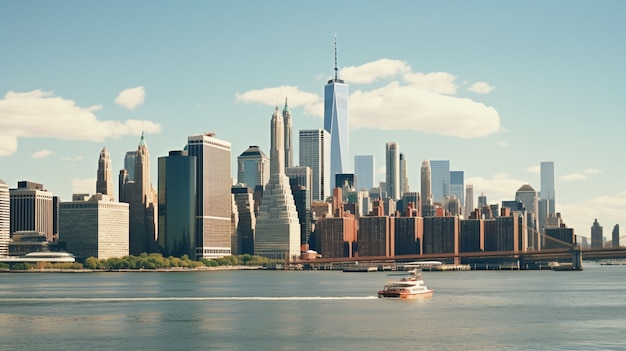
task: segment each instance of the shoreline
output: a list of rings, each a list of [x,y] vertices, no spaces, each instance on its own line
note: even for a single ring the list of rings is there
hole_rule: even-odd
[[[239,270],[263,270],[267,268],[261,266],[219,266],[215,267],[199,267],[193,268],[175,267],[167,268],[147,269],[143,268],[139,269],[110,269],[106,270],[100,269],[64,269],[48,268],[40,269],[18,270],[0,270],[0,274],[3,273],[116,273],[123,272],[142,273],[171,272],[187,272],[210,271]]]

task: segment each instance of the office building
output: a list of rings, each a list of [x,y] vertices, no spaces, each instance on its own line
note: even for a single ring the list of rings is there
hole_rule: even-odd
[[[546,236],[545,245],[541,248],[546,249],[571,249],[576,242],[573,228],[561,227],[556,228],[545,228],[545,238]]]
[[[464,171],[450,171],[450,178],[449,195],[454,195],[458,199],[461,209],[465,209],[465,192],[464,175]],[[465,214],[462,210],[459,214],[465,216]]]
[[[149,150],[145,141],[143,132],[138,147],[135,153],[134,176],[134,181],[130,181],[130,177],[126,177],[120,176],[120,202],[124,202],[129,204],[129,251],[131,255],[138,255],[157,251],[157,237],[158,233],[157,222],[158,218],[157,209],[157,194],[152,185],[150,177],[150,157]]]
[[[97,176],[96,187],[96,193],[100,193],[108,196],[112,200],[114,199],[113,186],[112,165],[110,157],[110,153],[104,147],[100,153],[98,164]]]
[[[330,191],[331,187],[330,156],[330,144],[331,138],[329,133],[323,129],[315,129],[311,130],[299,130],[299,162],[300,166],[306,166],[311,168],[313,181],[312,188],[312,197],[313,201],[325,201],[326,198],[331,195]]]
[[[473,186],[472,184],[468,184],[465,188],[465,208],[464,217],[468,218],[475,208],[474,205],[474,199]]]
[[[597,219],[595,219],[592,225],[591,230],[591,248],[603,248],[604,241],[603,234],[603,228],[599,223]]]
[[[41,233],[45,236],[47,241],[53,241],[56,233],[54,222],[54,217],[56,212],[54,208],[54,195],[43,188],[43,184],[27,181],[19,181],[17,188],[9,190],[10,198],[10,231],[11,235],[18,231],[33,231]]]
[[[265,187],[269,180],[270,172],[270,160],[262,150],[257,145],[252,145],[237,157],[238,166],[237,183],[244,184],[253,191],[258,186]]]
[[[0,178],[0,257],[4,257],[8,255],[9,250],[10,232],[10,195],[8,185]]]
[[[289,183],[292,191],[300,225],[301,245],[310,245],[309,239],[312,231],[313,215],[311,207],[311,199],[312,173],[310,167],[296,166],[298,167],[290,167],[286,169],[286,174],[289,179]]]
[[[348,172],[349,138],[348,96],[349,98],[348,85],[338,77],[337,56],[337,46],[335,40],[335,55],[334,78],[328,81],[325,87],[324,100],[324,128],[330,135],[331,139],[330,174],[330,182],[336,174]],[[335,184],[329,184],[329,187],[335,188]]]
[[[206,133],[199,135],[189,136],[187,147],[189,156],[196,156],[196,178],[195,217],[196,249],[195,254],[197,259],[202,258],[212,259],[231,255],[231,234],[232,230],[231,223],[232,202],[231,187],[231,143],[215,138],[215,133]]]
[[[236,233],[234,241],[231,245],[233,248],[232,254],[235,255],[247,254],[254,255],[254,247],[256,223],[256,215],[254,211],[254,205],[253,192],[244,184],[237,184],[231,188],[237,213],[238,214],[237,218]]]
[[[284,125],[284,154],[285,160],[284,167],[286,168],[294,166],[293,161],[293,152],[292,129],[293,131],[292,122],[292,116],[287,103],[287,98],[285,98],[285,104],[284,108],[282,112]]]
[[[188,151],[170,151],[168,156],[158,158],[158,243],[162,254],[166,257],[172,256],[179,257],[186,255],[193,259],[195,255],[196,242],[195,227],[196,183],[196,157],[188,155]]]
[[[356,155],[354,158],[354,167],[356,179],[356,183],[355,188],[358,190],[362,190],[364,189],[368,191],[374,187],[375,169],[375,159],[373,155]]]
[[[134,181],[135,177],[135,171],[134,173],[135,165],[136,151],[129,151],[125,153],[124,162],[124,170],[126,170],[127,174],[127,181]]]
[[[400,153],[399,156],[399,189],[400,193],[399,196],[402,197],[405,192],[409,192],[410,186],[409,188],[408,172],[406,156],[402,153]]]
[[[254,250],[256,255],[274,259],[290,261],[297,259],[300,255],[301,237],[300,225],[294,199],[290,187],[289,180],[285,174],[284,163],[284,122],[277,106],[271,120],[271,130],[270,137],[271,141],[270,160],[270,179],[264,190],[256,224],[256,233]]]
[[[387,193],[390,198],[396,200],[400,199],[400,167],[399,150],[397,142],[387,142],[385,146],[386,146],[386,170],[386,177]]]
[[[355,218],[351,216],[347,217],[325,217],[320,219],[316,222],[315,235],[316,242],[314,246],[319,253],[324,257],[328,258],[353,257],[353,249],[356,238],[357,231]]]
[[[555,169],[553,161],[546,161],[540,163],[540,178],[541,186],[539,198],[548,200],[548,214],[555,214]]]
[[[403,255],[421,254],[421,242],[423,234],[423,218],[419,217],[410,216],[406,217],[393,217],[394,225],[394,256]]]
[[[536,191],[528,183],[520,187],[516,192],[515,199],[522,203],[522,207],[526,212],[526,225],[527,227],[526,234],[528,238],[530,247],[538,251],[541,247],[540,244],[541,240],[540,237],[538,215],[539,217],[539,203]]]
[[[478,196],[478,204],[477,208],[480,209],[485,208],[483,207],[488,207],[487,201],[487,197],[483,194],[485,193],[480,193],[482,194]]]
[[[619,226],[619,224],[615,224],[615,225],[612,232],[612,247],[619,247],[620,245]]]
[[[447,160],[430,160],[431,182],[431,187],[433,202],[438,203],[442,203],[444,198],[450,194],[450,162]]]
[[[61,202],[59,206],[59,218],[60,226],[59,230],[60,242],[65,245],[66,250],[79,258],[85,259],[89,257],[94,257],[99,259],[120,258],[129,254],[129,203],[115,202],[108,196],[99,193],[92,196],[86,201],[80,201]]]

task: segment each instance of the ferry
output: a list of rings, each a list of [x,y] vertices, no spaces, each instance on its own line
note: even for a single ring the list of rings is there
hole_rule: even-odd
[[[378,298],[394,298],[405,299],[428,298],[432,296],[434,290],[427,288],[422,279],[421,272],[420,270],[415,269],[410,271],[409,272],[409,277],[394,281],[390,281],[385,284],[382,290],[378,291]]]

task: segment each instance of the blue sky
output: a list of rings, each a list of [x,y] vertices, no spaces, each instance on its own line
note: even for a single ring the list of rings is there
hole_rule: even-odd
[[[269,154],[269,122],[275,106],[289,99],[295,135],[299,129],[322,128],[323,87],[333,73],[334,38],[337,34],[340,75],[350,86],[350,161],[355,154],[374,154],[378,180],[384,180],[384,142],[397,141],[408,162],[411,191],[419,191],[419,168],[423,159],[449,159],[453,170],[464,170],[467,184],[473,184],[476,197],[483,192],[491,203],[513,199],[516,189],[528,182],[539,192],[539,163],[546,160],[555,161],[557,210],[578,235],[589,236],[594,217],[599,219],[607,238],[616,223],[626,232],[626,8],[625,1],[320,1],[304,3],[289,1],[172,2],[168,1],[0,1],[0,144],[0,178],[13,188],[20,179],[39,182],[66,201],[73,192],[94,192],[98,155],[103,146],[110,150],[115,174],[123,167],[123,153],[136,149],[143,129],[151,155],[153,182],[156,188],[157,158],[185,145],[187,136],[210,131],[232,144],[233,176],[236,157],[250,145],[258,145]]]

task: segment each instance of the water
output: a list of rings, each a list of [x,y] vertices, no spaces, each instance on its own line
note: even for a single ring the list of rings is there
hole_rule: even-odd
[[[424,280],[436,292],[431,299],[412,301],[377,299],[376,293],[391,276],[386,273],[349,273],[322,271],[232,271],[153,273],[56,273],[0,274],[0,350],[148,350],[394,350],[626,350],[626,266],[602,266],[586,262],[583,272],[506,271],[423,272]]]

